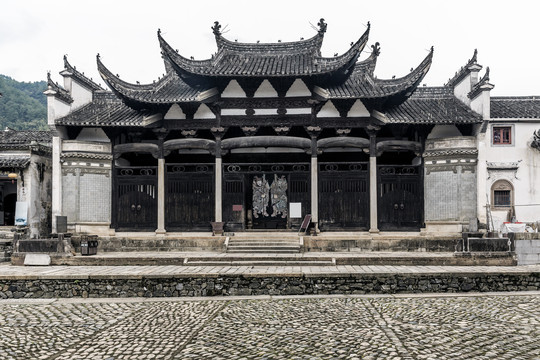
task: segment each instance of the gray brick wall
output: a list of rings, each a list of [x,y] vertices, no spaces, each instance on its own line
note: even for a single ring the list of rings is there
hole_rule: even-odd
[[[476,173],[467,171],[462,173],[461,166],[456,166],[456,172],[450,171],[433,171],[425,175],[424,187],[425,201],[425,221],[467,221],[471,218],[476,218]]]
[[[89,173],[77,168],[63,174],[62,179],[62,185],[63,191],[62,195],[63,211],[63,215],[67,216],[68,222],[109,222],[111,214],[111,183],[110,170],[107,174],[101,173]]]
[[[78,173],[73,172],[62,175],[62,215],[67,216],[68,222],[74,222],[79,220],[78,202],[79,182],[79,178]]]
[[[80,220],[84,222],[106,222],[110,221],[111,207],[111,177],[103,174],[83,174],[80,178],[79,204],[80,210]]]

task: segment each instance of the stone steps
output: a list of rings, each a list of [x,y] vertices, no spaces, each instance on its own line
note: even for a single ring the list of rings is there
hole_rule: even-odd
[[[396,266],[400,265],[443,266],[513,266],[517,264],[513,254],[478,253],[462,254],[450,253],[438,254],[420,253],[416,254],[412,253],[395,254],[389,253],[379,254],[352,252],[348,254],[340,253],[336,254],[328,253],[303,253],[299,254],[285,253],[270,254],[266,253],[218,253],[205,255],[194,253],[181,253],[177,254],[164,252],[144,253],[99,253],[96,255],[90,256],[52,257],[52,265],[117,266],[145,266],[166,265],[189,266],[262,266],[276,267],[283,266],[328,266],[341,265]],[[22,264],[25,258],[21,258],[13,264]]]
[[[218,261],[201,261],[191,260],[184,263],[184,265],[191,266],[333,266],[336,264],[331,260],[313,260],[305,261],[283,260],[273,260],[253,260],[231,261],[226,261],[222,260]]]
[[[299,253],[301,249],[301,245],[298,237],[289,236],[286,238],[280,237],[278,233],[271,236],[262,236],[256,239],[251,238],[230,238],[226,244],[226,249],[227,253]]]

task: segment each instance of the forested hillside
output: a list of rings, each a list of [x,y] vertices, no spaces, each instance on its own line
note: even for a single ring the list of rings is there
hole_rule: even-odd
[[[46,97],[43,93],[47,88],[47,81],[31,82],[19,82],[5,75],[0,75],[0,93],[3,95],[0,98],[0,130],[3,130],[6,126],[18,130],[42,130],[47,129],[47,114]]]

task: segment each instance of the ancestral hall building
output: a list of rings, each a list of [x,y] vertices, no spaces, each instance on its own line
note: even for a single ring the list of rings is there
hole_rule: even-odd
[[[298,229],[303,218],[309,214],[317,231],[461,231],[461,226],[477,218],[477,145],[475,136],[484,122],[482,111],[489,110],[488,77],[478,79],[479,68],[470,64],[444,87],[419,86],[432,64],[433,48],[406,76],[383,80],[376,77],[376,65],[380,50],[379,43],[371,45],[371,54],[364,59],[360,56],[368,44],[369,27],[345,53],[331,57],[321,56],[321,48],[327,26],[322,18],[317,33],[311,38],[294,42],[262,43],[242,43],[225,39],[217,21],[212,28],[218,50],[205,61],[184,57],[157,32],[166,74],[151,84],[133,84],[122,80],[106,67],[98,54],[97,68],[111,91],[105,90],[84,75],[64,59],[63,86],[58,85],[49,77],[49,124],[53,130],[52,153],[53,172],[52,211],[54,229],[56,216],[66,216],[71,230],[110,235],[125,231],[157,232],[211,231],[211,222],[224,223],[226,232],[262,229]],[[458,97],[465,92],[468,104]]]

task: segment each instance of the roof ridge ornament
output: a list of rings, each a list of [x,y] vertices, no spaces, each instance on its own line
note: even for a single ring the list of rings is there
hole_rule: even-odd
[[[214,35],[217,36],[221,36],[222,32],[221,31],[221,26],[218,21],[215,21],[214,24],[215,25],[211,27],[212,30]]]
[[[325,33],[327,29],[327,23],[326,23],[324,18],[321,18],[317,24],[319,27],[318,33],[321,35]]]
[[[371,45],[372,51],[372,52],[374,55],[375,56],[379,56],[380,54],[380,44],[381,43],[377,42],[373,45]]]

